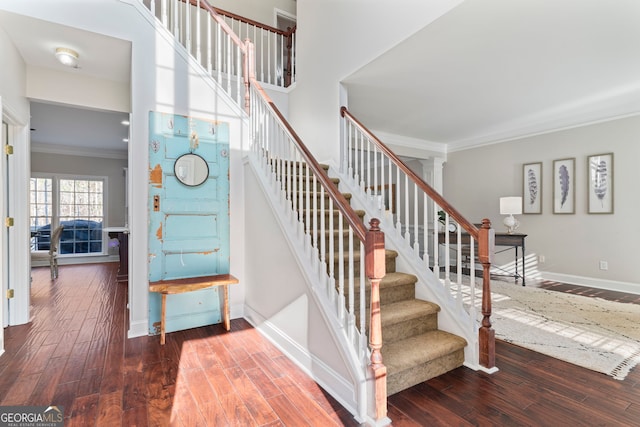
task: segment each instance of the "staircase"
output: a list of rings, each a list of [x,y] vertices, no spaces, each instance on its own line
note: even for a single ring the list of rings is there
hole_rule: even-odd
[[[395,224],[385,225],[384,233],[361,222],[366,212],[350,209],[350,197],[337,191],[338,181],[328,179],[300,138],[264,90],[257,78],[257,70],[267,70],[265,75],[281,76],[283,70],[270,68],[286,63],[282,49],[273,49],[274,56],[264,54],[259,41],[242,41],[225,19],[204,0],[195,3],[163,0],[152,0],[148,6],[157,19],[184,47],[229,97],[249,123],[249,162],[270,204],[277,212],[278,222],[292,247],[309,291],[305,296],[311,296],[322,312],[316,317],[327,325],[348,375],[342,378],[319,360],[320,372],[339,398],[359,420],[367,420],[376,425],[390,423],[386,411],[387,396],[463,365],[495,372],[494,332],[491,328],[489,268],[492,250],[492,233],[488,219],[479,230],[411,170],[343,107],[340,112],[343,118],[342,149],[339,172],[345,186],[358,185],[352,192],[358,200],[367,188],[384,188],[385,184],[405,182],[404,209],[399,205]],[[430,259],[425,249],[439,246],[437,233],[429,244],[426,231],[423,244],[418,242],[418,230],[438,230],[434,213],[440,209],[446,211],[446,222],[453,221],[467,232],[477,246],[485,277],[481,291],[476,292],[474,284],[470,293],[472,302],[477,296],[482,298],[482,324],[478,329],[475,303],[465,310],[459,285],[457,295],[452,292],[448,257],[440,264],[437,249]],[[360,265],[364,257],[365,240],[367,245],[366,269],[371,281],[377,285],[382,274],[381,261],[383,248],[374,246],[395,228],[407,243],[393,240],[394,250],[386,249],[386,275],[380,282],[380,310],[368,315],[371,292],[378,299],[378,287],[371,288]],[[316,352],[305,353],[310,347],[294,342],[291,347],[301,360],[313,363]],[[201,40],[200,8],[212,30],[208,41]],[[414,275],[395,271],[398,253]],[[291,338],[271,330],[272,338],[289,344]],[[293,34],[286,39],[275,37],[277,46],[288,46]],[[438,329],[438,318],[444,327],[461,335],[464,339]],[[306,180],[295,176],[301,165],[306,165]],[[193,26],[191,8],[198,8],[198,19]],[[409,195],[413,195],[413,212],[409,211]],[[437,300],[443,307],[427,302],[423,299]],[[444,252],[449,254],[449,242],[446,238]],[[322,186],[307,185],[310,179]],[[380,212],[371,207],[367,205],[367,212]],[[406,255],[409,243],[414,254]],[[444,267],[444,278],[440,277],[440,266]],[[287,73],[296,67],[292,65],[286,67]]]
[[[441,308],[436,304],[415,298],[415,285],[418,278],[414,275],[396,271],[396,259],[399,253],[388,248],[385,252],[386,260],[386,274],[380,285],[380,292],[383,344],[382,350],[383,362],[387,368],[387,391],[390,395],[430,379],[461,366],[464,361],[464,348],[467,344],[465,339],[438,329],[438,314]],[[334,238],[334,249],[339,247],[337,240],[342,233],[343,248],[348,248],[348,234],[334,231],[324,231],[325,247],[329,248],[329,240]],[[360,313],[360,279],[356,277],[354,291],[355,312]],[[356,276],[360,273],[360,252],[355,249],[353,269]],[[370,283],[365,283],[366,314],[369,319]],[[297,188],[306,191],[304,181],[298,172],[297,177],[298,183]],[[334,271],[338,271],[339,259],[349,259],[336,254],[333,258],[335,262]],[[362,220],[366,213],[361,210],[355,211]],[[302,220],[306,221],[306,213],[300,209]],[[345,287],[345,300],[349,300],[348,288]],[[351,200],[351,194],[343,193],[347,200]],[[340,180],[332,179],[333,183],[338,186]],[[321,165],[328,173],[329,166]],[[344,271],[349,270],[345,264]],[[359,326],[359,315],[356,320]]]

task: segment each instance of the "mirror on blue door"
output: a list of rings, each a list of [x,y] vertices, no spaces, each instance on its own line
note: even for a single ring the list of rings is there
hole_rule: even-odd
[[[196,154],[188,153],[181,156],[175,161],[174,168],[174,172],[177,179],[183,184],[189,186],[198,186],[204,183],[207,179],[209,175],[209,168],[207,163],[204,158]]]

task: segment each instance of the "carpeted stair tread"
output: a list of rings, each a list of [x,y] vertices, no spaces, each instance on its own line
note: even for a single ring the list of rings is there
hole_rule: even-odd
[[[366,214],[364,210],[356,210],[358,209],[354,210],[354,211],[357,216],[361,218],[364,218],[365,214]],[[307,209],[303,209],[301,214],[303,221],[306,217],[307,213]],[[340,212],[338,209],[334,209],[333,212],[333,217],[337,217]],[[328,208],[325,208],[324,216],[327,217],[331,214]],[[315,215],[319,217],[321,213],[319,207]],[[313,211],[309,211],[310,216],[313,217]],[[347,223],[346,218],[343,222]]]
[[[381,319],[383,327],[392,325],[403,322],[436,314],[440,311],[440,307],[436,304],[427,301],[416,299],[412,299],[383,305],[381,309]]]
[[[380,283],[380,288],[385,289],[405,286],[409,284],[415,284],[418,280],[417,276],[411,274],[400,272],[387,272],[383,278]],[[357,278],[354,280],[356,293],[358,293],[360,288],[360,280],[361,279]],[[371,287],[371,284],[369,280],[365,279],[365,288],[368,293]]]
[[[380,296],[381,304],[385,305],[404,300],[414,299],[415,295],[415,285],[417,281],[417,277],[410,274],[399,272],[390,272],[385,275],[380,284]],[[354,295],[357,307],[359,307],[360,295],[360,280],[359,277],[354,280]],[[369,280],[365,280],[365,296],[367,307],[367,311],[369,310],[370,294],[371,285]],[[348,298],[349,292],[348,285],[345,288],[345,294]]]
[[[302,197],[302,199],[306,200],[306,194],[308,194],[304,191],[300,191],[300,189],[299,188],[296,192],[296,197],[299,201]],[[349,202],[352,197],[352,193],[341,193]],[[322,195],[321,191],[317,191],[315,195],[315,198],[320,199]],[[324,197],[325,199],[329,199],[330,197],[329,193],[325,191],[324,193]],[[312,202],[314,198],[314,195],[309,195],[309,198]],[[325,211],[329,208],[325,201]],[[337,209],[334,205],[334,210],[338,210]],[[320,209],[320,206],[318,206],[318,209]]]
[[[435,330],[382,346],[382,350],[383,362],[387,368],[389,375],[409,369],[415,366],[420,365],[463,349],[467,344],[465,339],[447,332],[439,330]]]
[[[393,259],[397,258],[398,254],[398,252],[394,250],[386,249],[385,250],[385,259]],[[359,261],[361,258],[361,253],[358,247],[358,250],[354,250],[353,255],[354,258],[354,262]],[[339,256],[340,252],[334,252],[334,260],[337,264],[339,262],[340,258]],[[345,255],[344,259],[345,263],[348,261],[348,257]],[[327,255],[327,261],[329,261],[329,257]],[[386,273],[389,274],[391,273]]]
[[[387,369],[387,390],[390,395],[461,366],[464,361],[464,348],[467,344],[465,339],[437,329],[440,305],[415,298],[415,287],[418,280],[416,275],[396,271],[396,263],[399,253],[391,249],[385,249],[385,262],[386,274],[380,283],[380,297],[383,344],[382,349],[383,362]],[[337,219],[340,211],[334,207],[332,218],[329,211],[328,193],[321,194],[319,181],[308,178],[304,163],[297,163],[285,166],[296,173],[297,177],[284,183],[285,188],[292,187],[289,196],[296,199],[300,218],[303,223],[311,221],[310,227],[314,246],[323,253],[323,260],[336,279],[336,290],[343,289],[345,302],[351,301],[358,326],[361,314],[366,315],[365,328],[369,327],[371,283],[367,278],[362,286],[366,305],[361,312],[360,272],[364,267],[360,241],[353,235],[351,249],[349,244],[350,236],[346,220],[342,229],[329,230],[329,219],[333,219],[334,229],[338,226]],[[353,250],[354,287],[352,296],[346,281],[349,259],[347,252]],[[363,221],[366,214],[364,210],[354,209],[357,216]],[[353,200],[351,193],[342,193],[350,204]],[[340,179],[330,178],[337,187]],[[309,204],[306,193],[310,188],[313,192],[309,196]],[[324,230],[320,230],[321,220],[324,221]],[[324,212],[320,211],[321,201],[324,205]],[[329,170],[329,165],[321,165],[325,170]],[[341,258],[341,245],[345,256]]]

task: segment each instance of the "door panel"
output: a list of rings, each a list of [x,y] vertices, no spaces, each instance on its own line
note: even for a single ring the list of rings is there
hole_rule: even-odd
[[[149,281],[229,273],[229,143],[228,124],[176,115],[150,112],[149,177]],[[217,288],[179,294],[167,297],[166,331],[168,332],[221,322],[221,303]],[[202,185],[191,187],[180,183],[174,174],[174,164],[177,158],[190,151],[205,159],[209,168],[208,178]],[[150,333],[158,333],[161,308],[161,296],[156,293],[150,293],[149,305]],[[154,210],[154,203],[159,203],[158,209]]]

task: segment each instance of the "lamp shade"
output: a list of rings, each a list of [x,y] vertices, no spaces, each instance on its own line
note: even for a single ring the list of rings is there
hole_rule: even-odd
[[[500,214],[505,215],[522,214],[522,197],[500,197]]]

